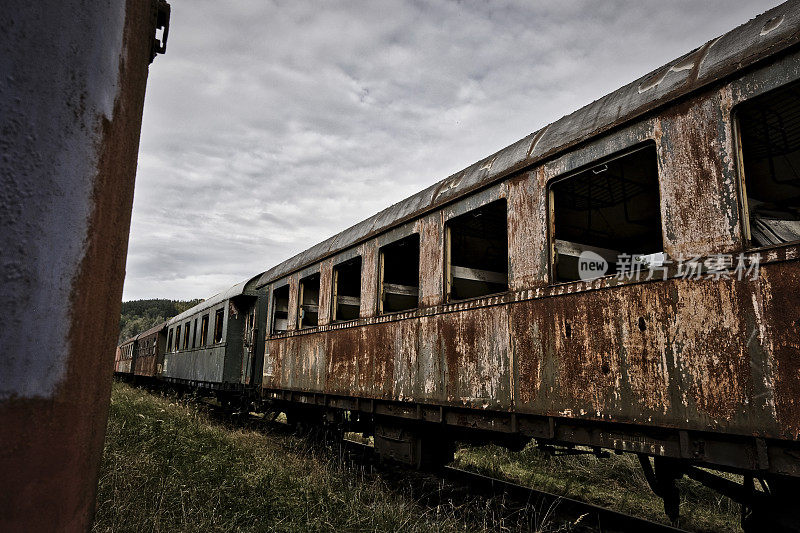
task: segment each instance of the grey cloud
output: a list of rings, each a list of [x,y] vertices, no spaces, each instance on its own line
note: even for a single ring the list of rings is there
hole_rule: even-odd
[[[205,297],[269,267],[544,126],[771,7],[772,3],[740,0],[681,1],[446,2],[259,2],[222,4],[208,0],[173,1],[169,51],[150,67],[124,297]]]

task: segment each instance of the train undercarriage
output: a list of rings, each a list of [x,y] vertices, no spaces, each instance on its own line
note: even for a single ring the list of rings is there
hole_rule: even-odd
[[[679,526],[681,493],[676,482],[686,476],[741,505],[743,531],[800,532],[800,512],[794,503],[800,490],[800,477],[775,472],[800,458],[792,444],[762,439],[600,422],[590,422],[553,417],[484,412],[449,407],[351,398],[285,391],[268,391],[261,403],[254,407],[261,410],[285,412],[289,423],[307,431],[323,431],[326,439],[342,439],[345,432],[354,432],[373,437],[375,449],[380,459],[404,464],[415,469],[434,470],[452,461],[457,443],[483,444],[494,443],[518,452],[533,440],[539,449],[553,455],[591,454],[603,459],[614,454],[632,453],[637,455],[645,477],[652,491],[663,500],[664,512],[673,525]]]

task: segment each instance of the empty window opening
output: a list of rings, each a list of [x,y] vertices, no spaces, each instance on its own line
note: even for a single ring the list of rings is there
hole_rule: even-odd
[[[298,291],[298,312],[297,317],[298,325],[298,329],[313,327],[318,325],[320,278],[320,274],[316,273],[300,280]]]
[[[192,347],[193,348],[197,347],[197,342],[196,344],[197,338],[197,319],[195,319],[194,322],[193,330]]]
[[[188,350],[190,346],[190,322],[186,322],[184,326],[184,338],[183,349]]]
[[[332,321],[342,321],[353,320],[359,318],[361,301],[360,299],[361,287],[361,282],[362,260],[360,256],[336,266],[333,268],[332,291]]]
[[[287,285],[273,290],[273,297],[272,308],[273,312],[272,321],[272,333],[275,334],[287,331],[288,327],[289,293],[289,286]]]
[[[171,352],[173,347],[173,343],[174,329],[170,329],[169,332],[168,337],[167,348],[167,352]]]
[[[418,307],[419,278],[419,263],[420,239],[419,234],[414,234],[380,248],[380,287],[379,310],[380,314],[398,312]]]
[[[587,272],[592,277],[617,273],[622,266],[630,269],[633,263],[644,269],[663,260],[663,251],[656,151],[652,143],[635,150],[612,158],[604,162],[555,182],[550,188],[554,244],[553,270],[555,281],[560,282],[579,280],[579,256],[585,252],[592,252],[607,262],[608,268],[604,271]]]
[[[218,309],[215,314],[214,336],[213,341],[214,343],[218,343],[222,342],[223,334],[224,309]]]
[[[445,228],[446,242],[447,288],[448,300],[459,300],[508,291],[508,248],[506,199],[501,199],[454,218],[447,222]]]
[[[740,134],[742,167],[744,172],[742,187],[746,203],[750,245],[759,247],[780,244],[800,240],[800,83],[794,83],[748,101],[736,109]]]
[[[202,317],[201,321],[200,336],[200,346],[206,346],[207,342],[209,321],[209,314],[207,314]]]
[[[180,349],[181,333],[181,327],[179,324],[176,328],[175,347],[175,351],[177,351]]]

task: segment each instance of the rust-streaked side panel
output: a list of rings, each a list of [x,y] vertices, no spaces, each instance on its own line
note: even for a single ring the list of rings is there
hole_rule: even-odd
[[[800,262],[765,265],[762,280],[671,280],[596,288],[591,284],[556,287],[536,295],[529,290],[508,301],[488,297],[479,304],[448,304],[434,313],[389,320],[372,320],[362,325],[285,336],[268,340],[273,352],[296,359],[281,381],[267,387],[564,417],[796,439],[800,428],[796,392],[799,384],[796,306],[788,301],[793,293],[786,288],[800,277]],[[323,387],[312,363],[319,345],[325,345],[328,359]],[[761,399],[774,391],[776,409]],[[775,280],[786,280],[781,292],[775,292]],[[775,367],[771,374],[752,369]]]
[[[548,260],[547,239],[547,193],[540,185],[535,172],[524,172],[508,181],[507,206],[508,211],[509,283],[512,291],[541,286],[547,283]]]
[[[428,307],[443,304],[444,256],[443,252],[444,244],[444,236],[441,213],[436,212],[417,221],[416,228],[420,235],[420,292],[419,303],[420,307]]]
[[[772,392],[772,401],[765,407],[774,409],[774,415],[784,437],[791,438],[796,440],[800,438],[800,309],[798,291],[800,284],[800,270],[796,261],[792,263],[771,265],[762,270],[760,289],[760,301],[756,304],[760,311],[757,322],[767,353],[772,355],[763,371],[759,376],[761,381],[766,384],[765,394]],[[773,383],[774,389],[770,390]]]
[[[730,112],[731,104],[729,89],[725,88],[706,97],[701,97],[682,103],[659,116],[657,127],[660,133],[656,142],[661,163],[659,170],[662,217],[664,224],[664,251],[674,257],[720,253],[730,250],[740,242],[737,193]]]

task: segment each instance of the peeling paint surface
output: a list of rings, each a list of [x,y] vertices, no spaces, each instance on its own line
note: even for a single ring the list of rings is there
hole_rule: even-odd
[[[11,0],[0,13],[0,118],[2,122],[0,183],[0,245],[3,298],[11,303],[0,336],[3,353],[0,372],[0,531],[86,531],[90,528],[107,418],[131,210],[142,113],[157,14],[156,3],[138,0],[97,2],[47,1],[34,3]]]
[[[102,144],[101,125],[113,119],[114,104],[119,92],[119,70],[125,15],[125,2],[105,2],[88,9],[80,2],[59,2],[46,8],[29,2],[13,2],[0,12],[1,43],[0,72],[8,73],[0,87],[0,115],[2,121],[0,181],[3,191],[0,197],[0,263],[4,299],[16,304],[8,308],[4,327],[0,329],[0,341],[4,354],[0,376],[0,398],[50,398],[66,371],[65,349],[72,315],[70,303],[76,273],[86,250],[94,186]],[[41,9],[54,10],[49,30],[41,27]],[[85,27],[105,26],[105,31],[86,34]],[[29,323],[48,324],[47,328],[26,328]]]

